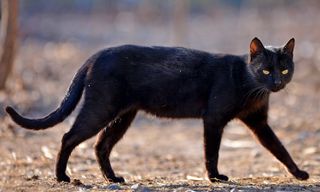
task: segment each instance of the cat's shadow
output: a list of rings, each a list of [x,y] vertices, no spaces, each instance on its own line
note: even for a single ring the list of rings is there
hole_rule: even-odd
[[[246,178],[239,181],[234,180],[226,181],[221,181],[214,183],[210,183],[208,180],[206,185],[202,182],[196,183],[198,182],[184,183],[171,183],[158,185],[156,184],[142,184],[138,181],[134,182],[130,182],[122,184],[85,184],[81,182],[77,183],[78,184],[73,183],[73,185],[89,190],[92,189],[114,191],[121,190],[144,191],[189,191],[187,190],[196,191],[226,191],[240,190],[249,191],[272,190],[297,191],[303,190],[312,187],[316,189],[320,189],[320,185],[312,185],[305,183],[300,183],[298,180],[297,183],[283,181],[279,178],[278,182],[272,177],[259,177],[259,182],[255,181],[258,178]],[[135,185],[140,185],[139,189],[135,189],[131,188]],[[266,181],[271,181],[270,183],[266,183]]]
[[[227,181],[221,181],[214,183],[210,183],[210,181],[206,184],[201,183],[197,184],[197,182],[190,183],[176,184],[170,184],[158,186],[145,186],[152,191],[164,191],[162,190],[169,191],[181,191],[186,191],[190,190],[195,191],[231,191],[235,190],[236,191],[240,190],[249,191],[272,190],[297,191],[305,190],[306,188],[310,188],[320,189],[320,185],[312,185],[304,183],[296,182],[298,183],[288,182],[283,182],[279,179],[278,183],[275,181],[268,183],[262,181],[260,182],[254,181],[254,178],[246,178],[245,181],[237,181],[233,180]],[[272,177],[265,177],[263,178],[259,178],[259,180],[269,181],[272,180]]]

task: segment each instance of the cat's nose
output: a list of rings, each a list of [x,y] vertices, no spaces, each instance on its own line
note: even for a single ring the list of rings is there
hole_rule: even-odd
[[[276,80],[275,79],[274,84],[276,87],[280,87],[282,83],[281,80]]]
[[[275,80],[273,86],[271,90],[274,92],[276,92],[280,90],[284,87],[282,84],[281,80]]]

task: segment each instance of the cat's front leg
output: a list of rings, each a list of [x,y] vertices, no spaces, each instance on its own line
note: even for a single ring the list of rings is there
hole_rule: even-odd
[[[219,173],[217,166],[218,164],[219,151],[223,130],[223,129],[227,122],[223,123],[210,119],[204,119],[204,140],[205,160],[206,168],[208,173],[208,177],[211,182],[216,182],[220,180],[224,181],[228,181],[228,177]]]
[[[261,144],[273,154],[278,160],[284,164],[290,173],[300,180],[306,180],[309,178],[309,174],[306,172],[302,170],[300,170],[287,151],[270,127],[267,123],[267,115],[262,109],[262,111],[251,114],[244,118],[242,118],[242,120],[253,132],[257,137]]]

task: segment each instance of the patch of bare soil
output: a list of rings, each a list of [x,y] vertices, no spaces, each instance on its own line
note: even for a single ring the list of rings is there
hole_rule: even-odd
[[[230,176],[231,181],[222,183],[211,183],[206,179],[202,150],[202,134],[201,123],[195,120],[178,121],[158,120],[140,115],[124,138],[115,149],[111,156],[112,163],[117,174],[124,176],[127,182],[123,184],[110,184],[102,179],[93,151],[94,140],[90,140],[80,145],[73,153],[70,159],[67,172],[74,180],[70,183],[57,183],[54,178],[54,160],[60,144],[60,138],[69,125],[65,123],[47,131],[33,132],[13,128],[17,133],[10,132],[1,135],[0,146],[0,164],[1,174],[0,185],[2,191],[104,191],[108,190],[123,191],[208,191],[255,191],[259,190],[272,191],[319,191],[320,187],[319,180],[319,148],[315,146],[320,142],[310,136],[313,141],[305,142],[299,139],[301,133],[294,131],[278,131],[279,135],[301,168],[305,169],[312,175],[308,181],[299,181],[293,178],[268,152],[258,145],[242,125],[233,123],[227,128],[222,145],[220,159],[220,171]]]

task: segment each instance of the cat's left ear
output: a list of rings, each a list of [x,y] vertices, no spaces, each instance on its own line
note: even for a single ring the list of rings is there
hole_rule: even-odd
[[[291,38],[286,44],[283,48],[284,49],[282,49],[284,53],[288,55],[292,58],[293,57],[293,53],[295,44],[295,39],[293,38]]]

